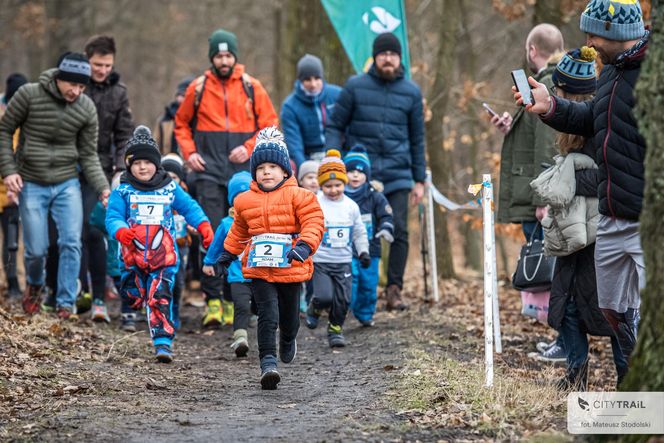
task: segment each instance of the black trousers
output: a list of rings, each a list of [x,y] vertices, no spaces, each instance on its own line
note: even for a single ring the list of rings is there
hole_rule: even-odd
[[[393,211],[394,233],[394,242],[391,244],[388,262],[388,274],[387,282],[388,286],[393,284],[401,288],[403,287],[403,278],[409,250],[408,233],[408,222],[409,200],[410,190],[399,190],[386,195],[386,197]]]
[[[317,310],[329,309],[329,323],[336,326],[343,326],[350,303],[352,290],[352,272],[350,263],[315,263],[312,281],[313,285],[313,295],[312,299],[313,307]]]
[[[257,332],[259,355],[259,359],[269,355],[276,357],[276,331],[278,325],[280,332],[280,339],[289,342],[296,338],[299,328],[299,294],[302,283],[273,283],[258,279],[253,279],[251,283],[252,291],[256,305],[258,316]]]
[[[221,221],[228,213],[229,206],[227,198],[227,187],[208,180],[198,180],[196,183],[196,194],[198,202],[209,219],[213,230],[216,230]],[[205,294],[207,299],[220,299],[223,288],[223,280],[214,276],[212,277],[201,274],[201,289]],[[202,257],[200,261],[202,263]]]
[[[234,307],[233,331],[241,329],[248,330],[249,322],[251,315],[251,309],[252,291],[250,283],[230,283],[230,293]]]
[[[11,225],[11,230],[16,229],[16,236],[15,240],[18,244],[19,220],[18,206],[11,205],[4,208],[0,218],[3,234],[3,244],[2,259],[6,277],[8,281],[17,279],[17,250],[9,251],[9,239],[10,227]]]

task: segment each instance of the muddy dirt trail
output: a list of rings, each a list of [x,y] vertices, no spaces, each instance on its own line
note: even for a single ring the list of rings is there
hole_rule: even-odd
[[[93,359],[63,359],[51,369],[43,367],[43,375],[58,380],[65,395],[46,400],[53,406],[25,416],[10,428],[33,431],[22,438],[49,441],[254,441],[264,439],[272,441],[373,441],[410,439],[398,431],[401,419],[389,410],[386,393],[393,384],[409,348],[408,340],[417,324],[414,313],[398,314],[379,313],[375,328],[363,328],[351,317],[347,319],[346,331],[349,347],[332,351],[327,344],[324,323],[313,332],[302,324],[298,338],[297,359],[291,365],[279,364],[282,381],[277,391],[262,391],[259,386],[255,329],[250,330],[250,342],[254,344],[248,358],[238,360],[229,347],[232,333],[229,328],[207,333],[197,330],[198,311],[188,307],[183,313],[185,323],[176,340],[176,360],[170,365],[154,364],[146,330],[129,337],[116,330],[116,325],[88,325],[97,331],[103,350],[87,349],[100,357]],[[81,346],[95,347],[94,340]]]

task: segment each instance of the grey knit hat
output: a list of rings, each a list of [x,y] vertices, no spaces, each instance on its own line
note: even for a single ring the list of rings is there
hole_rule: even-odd
[[[311,160],[307,160],[301,164],[297,171],[297,178],[299,183],[302,180],[304,176],[310,173],[318,174],[318,170],[320,163],[316,161]]]
[[[591,0],[582,14],[580,21],[580,28],[583,32],[595,35],[611,40],[620,41],[624,41],[640,39],[645,34],[645,29],[640,4],[638,0],[624,0],[620,1],[602,0]]]
[[[324,78],[322,61],[317,57],[313,55],[309,54],[305,54],[297,63],[297,76],[298,80],[302,81],[311,77]]]

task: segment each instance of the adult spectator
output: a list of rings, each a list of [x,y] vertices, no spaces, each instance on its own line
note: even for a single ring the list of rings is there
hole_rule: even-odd
[[[341,90],[339,86],[325,82],[322,61],[314,55],[306,54],[297,62],[297,76],[292,93],[287,97],[282,106],[280,117],[290,156],[298,168],[306,160],[314,159],[320,161],[325,155],[326,150],[325,137],[325,129],[334,106]]]
[[[7,192],[7,189],[3,182],[0,182],[0,221],[3,233],[2,254],[2,260],[7,286],[7,298],[20,298],[21,292],[17,276],[17,263],[16,258],[17,254],[19,229],[19,216],[16,195]],[[7,106],[18,89],[28,81],[24,75],[19,73],[14,73],[7,77],[5,93],[0,96],[0,119],[4,114]],[[13,149],[18,142],[19,131],[16,131],[13,138]]]
[[[196,198],[208,217],[214,230],[228,213],[227,182],[236,171],[248,170],[250,154],[253,150],[257,133],[262,128],[278,125],[278,118],[268,95],[260,82],[246,73],[244,65],[238,63],[239,49],[236,35],[221,28],[213,32],[209,38],[208,56],[212,66],[186,88],[185,97],[176,114],[175,123],[175,135],[182,154],[194,174]],[[201,275],[201,288],[207,297],[207,310],[203,320],[204,326],[218,326],[222,324],[221,299],[222,279]]]
[[[392,32],[378,35],[373,43],[373,54],[374,62],[367,73],[351,77],[342,90],[332,114],[326,132],[326,144],[333,149],[349,148],[357,144],[365,146],[371,161],[373,178],[383,183],[385,194],[393,211],[395,227],[394,234],[395,239],[391,246],[388,264],[388,278],[385,292],[388,310],[396,309],[403,310],[407,307],[400,296],[408,253],[408,232],[407,227],[409,194],[413,203],[419,203],[423,197],[425,177],[424,130],[422,95],[417,84],[405,78],[401,58],[401,44]]]
[[[596,151],[595,159],[598,166],[598,191],[600,219],[598,223],[595,253],[595,263],[599,306],[618,339],[623,354],[628,360],[635,346],[640,306],[640,290],[645,284],[645,268],[639,233],[639,217],[642,207],[644,191],[644,162],[646,151],[645,141],[639,130],[633,111],[635,104],[634,90],[647,49],[649,33],[644,27],[641,8],[638,1],[620,3],[607,0],[591,0],[581,16],[580,29],[587,34],[587,45],[596,49],[604,66],[599,78],[597,93],[594,99],[579,103],[550,95],[547,86],[533,78],[529,78],[535,104],[526,106],[526,110],[540,117],[543,122],[559,131],[593,138]],[[519,93],[515,93],[517,104],[523,103]],[[619,385],[626,374],[618,374]]]
[[[97,152],[106,177],[110,182],[113,175],[125,169],[124,160],[125,144],[132,135],[134,127],[125,84],[120,82],[120,75],[114,70],[116,47],[113,37],[104,35],[92,36],[85,45],[84,51],[89,60],[91,68],[91,81],[84,93],[94,102],[98,114],[99,130]],[[83,202],[83,222],[81,270],[79,275],[84,293],[92,293],[92,309],[91,318],[96,321],[111,322],[104,301],[106,281],[106,245],[104,231],[90,224],[90,215],[97,201],[97,193],[82,174],[80,179]],[[92,283],[92,288],[88,288],[88,281]]]
[[[101,166],[97,152],[98,119],[94,103],[83,92],[90,79],[90,66],[84,54],[66,53],[60,57],[57,68],[50,69],[42,73],[38,82],[25,85],[14,95],[0,123],[0,172],[9,191],[19,195],[19,210],[24,230],[25,256],[27,283],[23,299],[23,307],[26,313],[33,314],[39,311],[44,278],[44,268],[48,243],[48,216],[50,212],[57,226],[59,251],[58,290],[56,296],[58,317],[68,319],[74,312],[81,252],[82,202],[78,173],[80,166],[90,186],[104,202],[110,193],[109,186]],[[19,127],[22,135],[16,150],[16,161],[12,147],[12,136]]]
[[[520,223],[526,240],[533,238],[541,239],[543,234],[536,217],[537,207],[545,206],[544,202],[534,193],[529,184],[544,170],[541,164],[552,164],[555,153],[555,131],[540,122],[538,118],[519,108],[513,117],[507,113],[492,119],[493,123],[505,136],[501,152],[500,179],[499,183],[497,221],[501,223]],[[539,24],[530,31],[526,39],[525,52],[528,68],[538,80],[544,83],[549,88],[553,87],[552,76],[557,62],[551,60],[553,55],[564,51],[563,36],[558,28],[550,24]],[[567,354],[562,337],[559,334],[555,341],[548,343],[542,342],[537,344],[538,352],[530,354],[539,360],[550,362],[565,362]]]
[[[162,154],[165,155],[169,153],[173,153],[181,155],[180,150],[175,135],[175,116],[180,105],[184,99],[185,93],[188,86],[195,79],[192,77],[185,77],[177,86],[174,100],[165,107],[164,112],[159,118],[153,134]]]

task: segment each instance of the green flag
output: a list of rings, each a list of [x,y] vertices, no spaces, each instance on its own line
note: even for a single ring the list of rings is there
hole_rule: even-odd
[[[410,60],[408,46],[405,8],[403,0],[321,0],[322,4],[326,11],[356,72],[365,72],[373,62],[372,53],[372,44],[378,33],[391,32],[400,40],[402,47],[402,55],[401,60],[407,78],[410,78]]]

